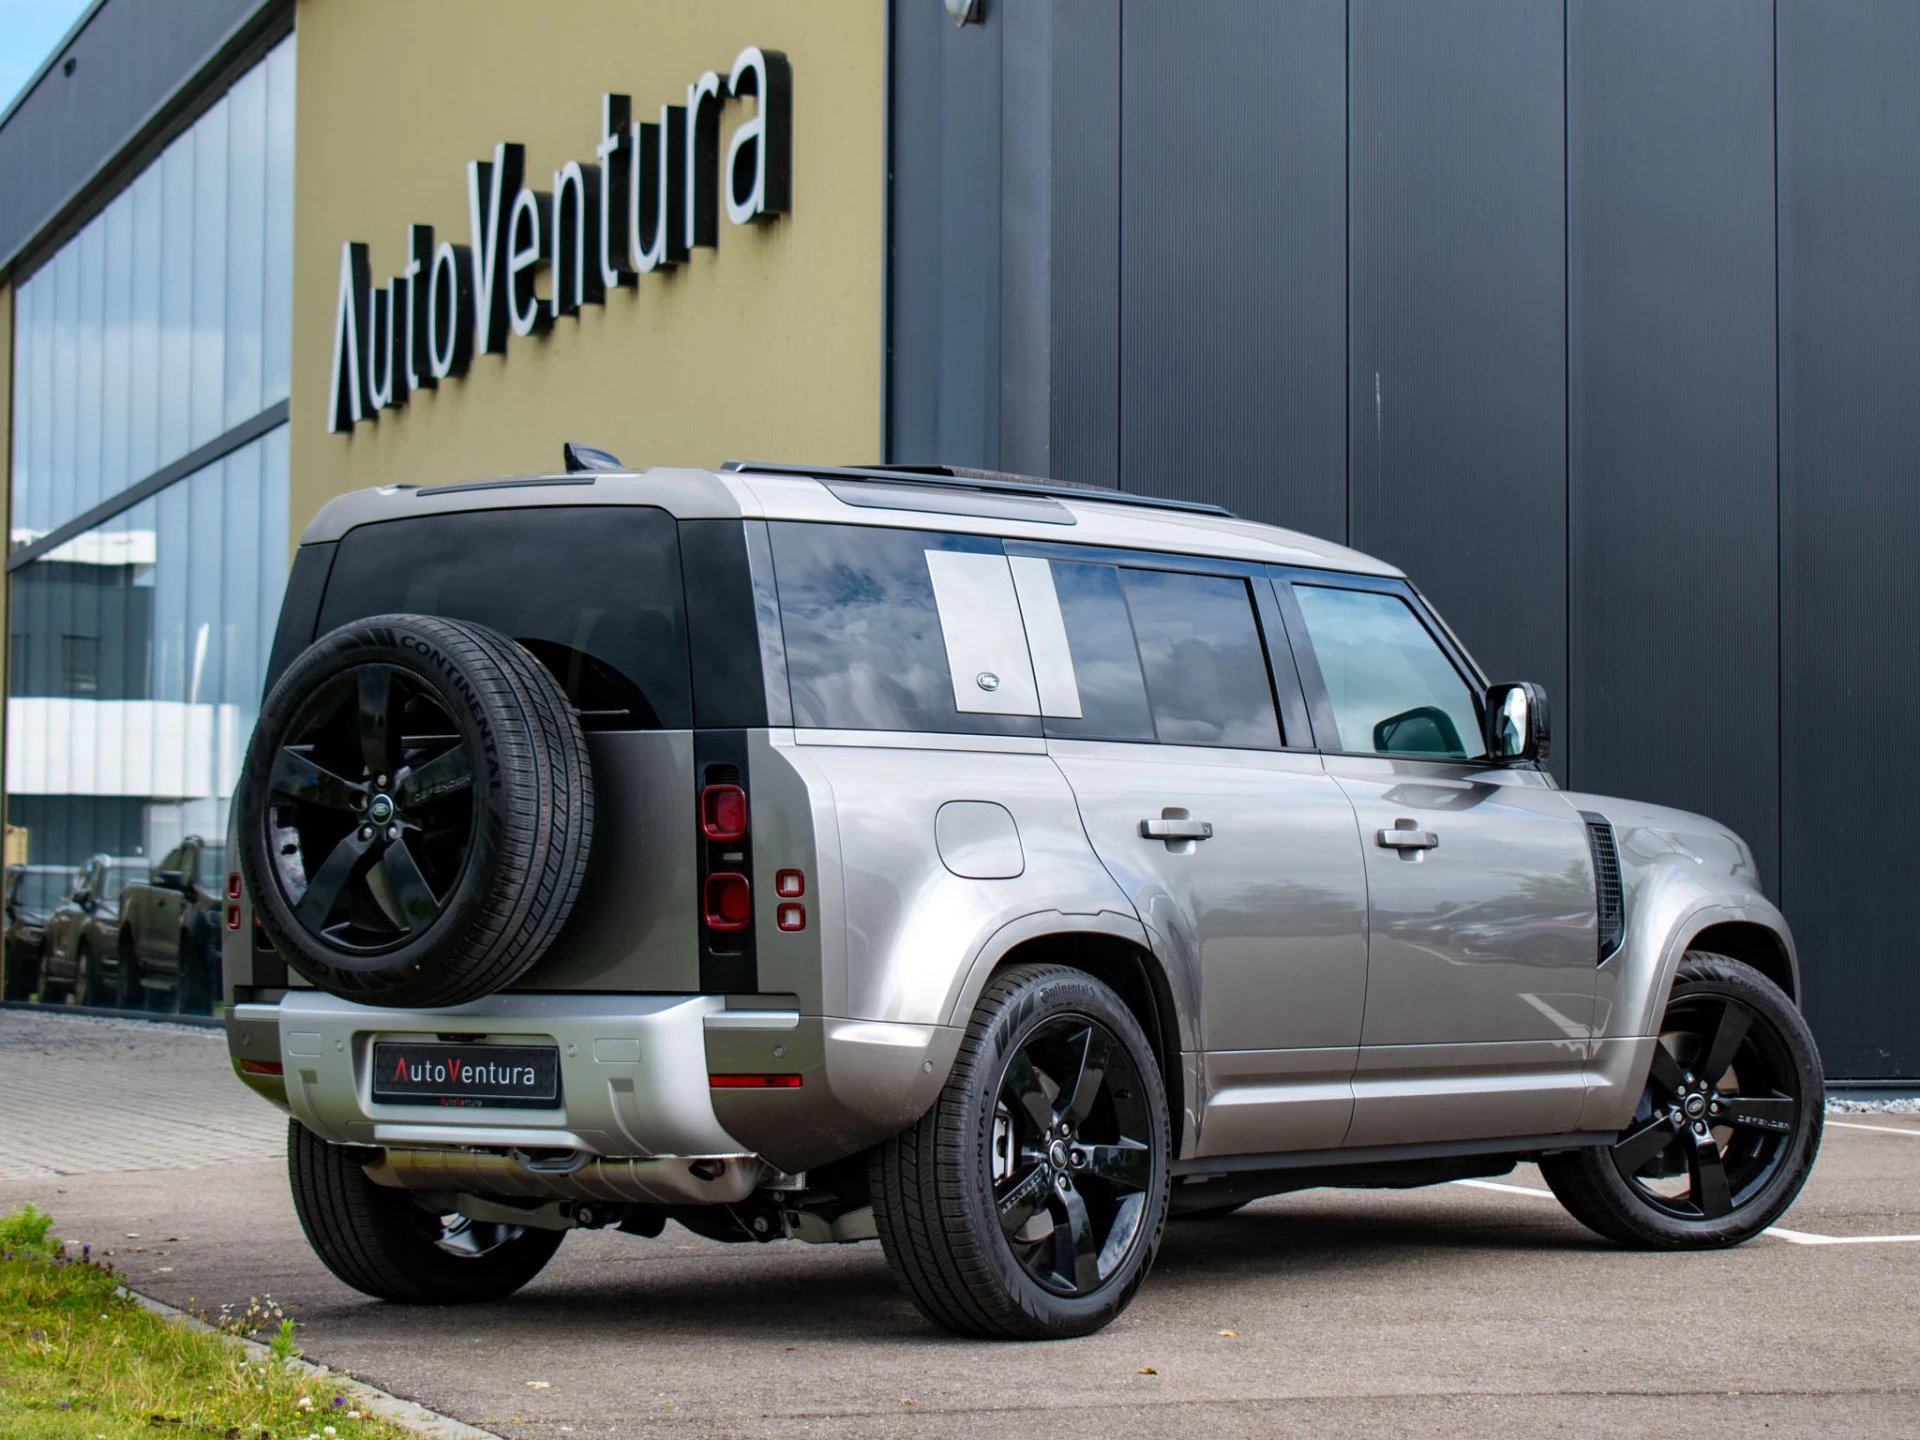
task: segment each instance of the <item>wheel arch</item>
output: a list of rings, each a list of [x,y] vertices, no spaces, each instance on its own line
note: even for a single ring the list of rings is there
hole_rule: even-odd
[[[1723,955],[1749,965],[1777,985],[1797,1007],[1801,1002],[1797,969],[1790,946],[1780,933],[1755,921],[1719,921],[1702,928],[1686,942],[1683,951],[1706,951]]]
[[[1087,973],[1113,990],[1138,1022],[1152,1047],[1167,1095],[1173,1154],[1181,1154],[1190,1097],[1198,1092],[1186,1082],[1176,1001],[1164,970],[1145,944],[1110,932],[1068,929],[1024,938],[1000,953],[982,982],[982,989],[994,974],[1015,965],[1037,963],[1064,965]]]

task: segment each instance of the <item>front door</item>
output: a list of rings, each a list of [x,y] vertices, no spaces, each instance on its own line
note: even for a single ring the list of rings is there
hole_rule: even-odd
[[[1094,849],[1146,924],[1182,1011],[1198,1020],[1182,1047],[1200,1051],[1201,1093],[1187,1123],[1187,1154],[1207,1156],[1338,1147],[1352,1117],[1350,1087],[1366,990],[1364,877],[1352,807],[1310,748],[1286,748],[1261,627],[1280,625],[1269,582],[1249,567],[1195,559],[1189,572],[1164,561],[1095,563],[1017,556],[1014,562],[1043,704],[1049,752],[1069,782]],[[1289,663],[1284,676],[1300,731],[1306,721]]]
[[[1357,813],[1368,882],[1370,933],[1367,995],[1348,1146],[1568,1132],[1576,1125],[1585,1089],[1598,960],[1594,876],[1584,822],[1542,771],[1487,763],[1475,687],[1415,597],[1398,582],[1295,575],[1287,614],[1304,633],[1300,659],[1329,773],[1349,796]]]

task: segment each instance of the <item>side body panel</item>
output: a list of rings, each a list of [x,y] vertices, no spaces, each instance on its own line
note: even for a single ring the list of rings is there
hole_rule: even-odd
[[[1184,1018],[1182,1048],[1204,1054],[1204,1106],[1192,1157],[1340,1145],[1353,1113],[1351,1078],[1367,989],[1365,884],[1351,806],[1312,753],[1055,740],[1048,747],[1070,783],[1095,850],[1138,911]],[[1177,811],[1212,827],[1205,840],[1162,840],[1142,835],[1142,824]]]

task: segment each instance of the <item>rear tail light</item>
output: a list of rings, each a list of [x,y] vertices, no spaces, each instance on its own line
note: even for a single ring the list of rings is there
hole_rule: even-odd
[[[776,894],[783,899],[792,899],[800,897],[805,893],[805,878],[802,871],[795,869],[783,869],[777,872],[775,883]]]
[[[766,1088],[771,1089],[802,1088],[802,1075],[790,1074],[709,1074],[710,1088],[739,1088],[743,1089]]]
[[[714,931],[736,931],[746,928],[751,917],[751,893],[748,879],[743,875],[732,871],[708,875],[704,888],[704,916],[707,926]]]
[[[243,1074],[278,1077],[283,1076],[284,1072],[283,1063],[246,1059],[239,1061],[239,1068]]]
[[[225,921],[227,930],[236,932],[241,929],[242,922],[241,907],[236,903],[229,903],[226,907]]]
[[[707,785],[701,792],[699,807],[702,832],[709,840],[726,841],[738,840],[746,834],[748,825],[746,793],[740,786],[732,784]]]
[[[804,929],[806,924],[806,914],[804,905],[794,903],[783,903],[778,906],[776,914],[778,928],[783,931],[799,931]]]
[[[226,896],[228,900],[235,901],[240,900],[242,893],[242,882],[241,875],[237,872],[230,872],[227,878]]]

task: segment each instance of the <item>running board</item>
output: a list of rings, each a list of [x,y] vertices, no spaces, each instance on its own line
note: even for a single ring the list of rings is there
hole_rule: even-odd
[[[1170,1173],[1177,1179],[1316,1168],[1346,1168],[1380,1163],[1508,1154],[1517,1158],[1545,1152],[1596,1147],[1609,1144],[1619,1137],[1609,1132],[1574,1132],[1552,1135],[1499,1137],[1455,1142],[1437,1142],[1199,1158],[1173,1163]]]

